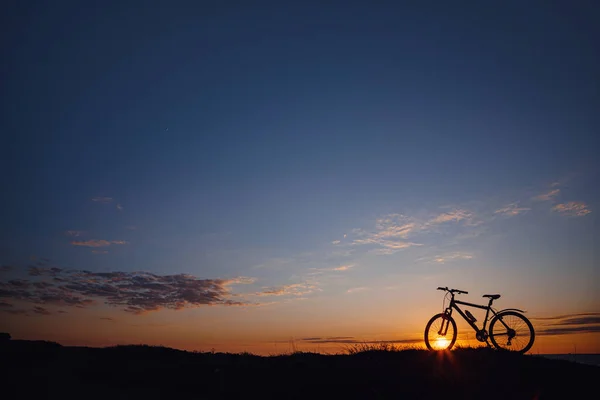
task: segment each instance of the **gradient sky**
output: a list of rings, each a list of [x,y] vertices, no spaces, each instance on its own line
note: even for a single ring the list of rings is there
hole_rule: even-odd
[[[443,294],[434,290],[439,285],[469,290],[463,300],[479,302],[483,293],[502,293],[496,306],[526,308],[538,334],[532,353],[600,352],[599,190],[600,58],[598,47],[600,8],[595,2],[502,1],[492,7],[481,2],[398,2],[308,1],[28,2],[14,1],[2,12],[2,77],[0,251],[0,329],[22,339],[45,339],[67,344],[102,346],[123,343],[159,344],[187,349],[276,353],[294,348],[330,352],[355,342],[384,340],[420,343],[427,320],[442,309]],[[475,344],[474,333],[459,324],[459,342]]]

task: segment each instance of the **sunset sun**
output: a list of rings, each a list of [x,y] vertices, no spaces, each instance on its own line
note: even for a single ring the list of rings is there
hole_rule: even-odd
[[[445,349],[449,346],[450,342],[450,341],[448,338],[444,337],[438,337],[435,341],[434,347],[439,350],[441,350]]]

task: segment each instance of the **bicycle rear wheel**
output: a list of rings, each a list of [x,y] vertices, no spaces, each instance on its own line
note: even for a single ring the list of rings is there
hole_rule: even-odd
[[[457,330],[455,321],[451,316],[444,313],[440,313],[432,317],[426,325],[424,337],[427,348],[432,351],[443,350],[448,350],[452,348],[457,338]]]
[[[498,314],[491,320],[489,331],[489,337],[493,345],[497,348],[501,350],[511,351],[519,353],[526,353],[532,347],[535,337],[534,329],[530,321],[523,315],[514,311],[506,311]]]

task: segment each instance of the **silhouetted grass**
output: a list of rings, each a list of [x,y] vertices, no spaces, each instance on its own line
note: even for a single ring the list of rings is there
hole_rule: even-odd
[[[595,390],[600,368],[563,361],[502,352],[485,348],[460,348],[453,351],[433,352],[415,348],[405,349],[385,342],[357,344],[348,348],[345,353],[330,355],[298,351],[288,355],[259,356],[248,353],[190,352],[158,346],[118,346],[103,348],[67,347],[45,342],[11,341],[0,346],[1,374],[3,381],[2,393],[19,393],[15,398],[156,399],[180,398],[199,399],[230,399],[253,398],[270,399],[343,398],[347,399],[410,398],[515,399],[580,398],[589,390]]]

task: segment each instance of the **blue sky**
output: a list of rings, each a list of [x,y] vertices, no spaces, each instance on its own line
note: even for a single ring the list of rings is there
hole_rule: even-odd
[[[95,7],[75,2],[28,5],[13,2],[4,17],[3,54],[2,187],[0,263],[11,266],[10,276],[19,276],[36,256],[64,269],[98,271],[145,271],[160,275],[187,273],[202,279],[253,278],[234,290],[245,294],[294,284],[292,296],[341,296],[356,289],[409,284],[411,294],[433,297],[427,290],[447,283],[434,280],[426,285],[416,277],[431,276],[483,288],[510,291],[513,299],[535,304],[541,313],[551,313],[542,305],[548,288],[564,283],[575,298],[565,312],[598,310],[597,249],[599,85],[600,56],[596,48],[598,7],[591,3],[507,2],[491,7],[479,4],[434,2],[408,6],[387,2],[377,5],[361,2],[256,2],[144,2],[144,6],[114,2]],[[381,233],[396,228],[390,240]]]

